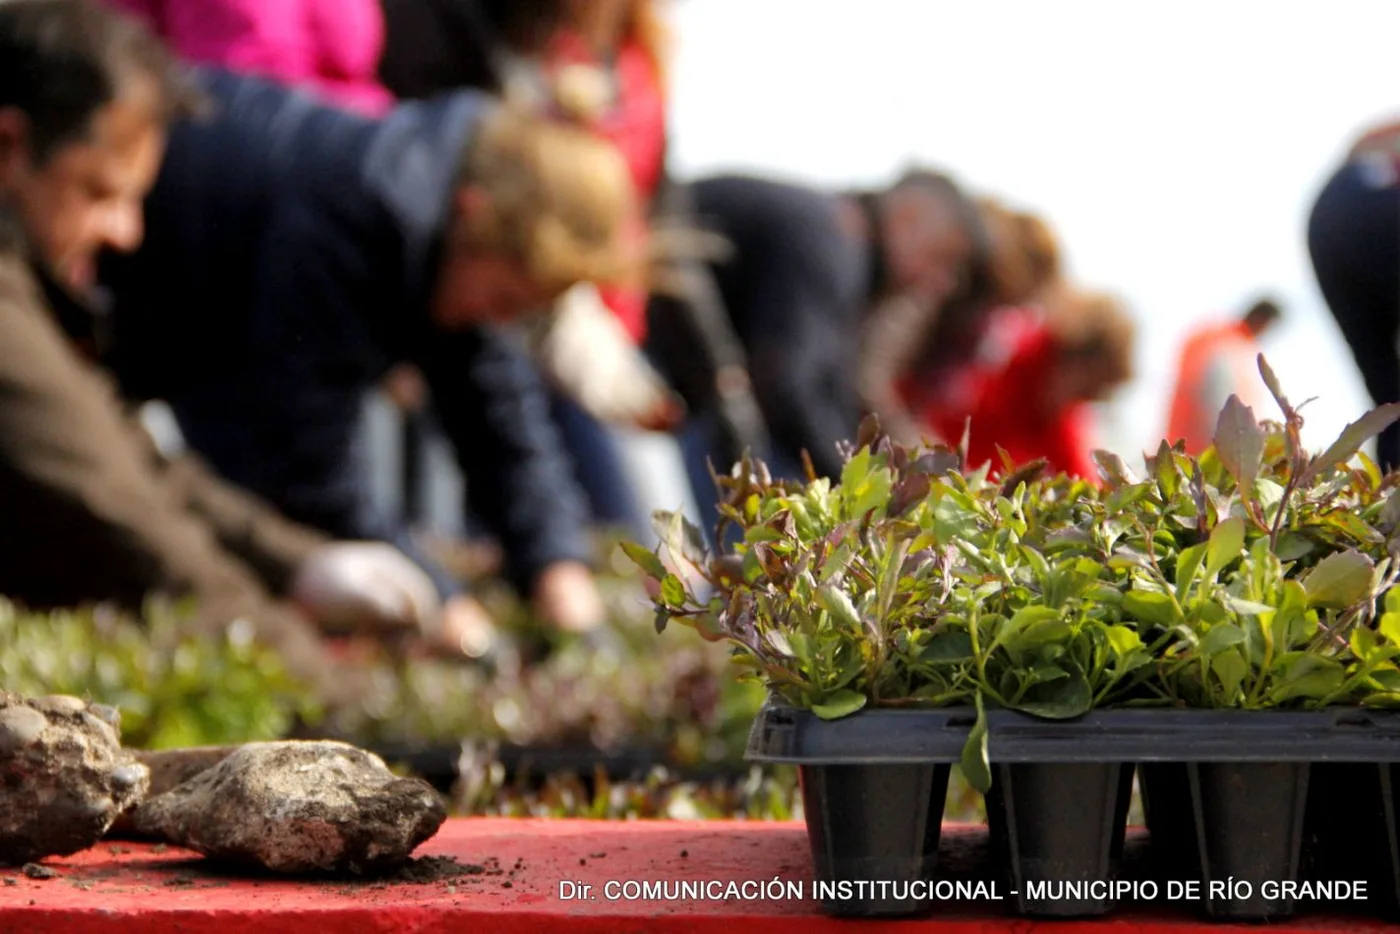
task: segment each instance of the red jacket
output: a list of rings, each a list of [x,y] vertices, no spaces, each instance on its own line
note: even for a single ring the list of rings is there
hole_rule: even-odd
[[[595,126],[599,134],[617,146],[630,168],[634,185],[644,205],[655,195],[663,174],[666,143],[666,102],[660,74],[649,52],[635,41],[627,41],[618,52],[610,72],[617,89],[614,105]],[[635,341],[640,342],[645,333],[647,295],[644,289],[611,287],[600,290],[604,301],[622,322]],[[582,40],[572,32],[560,32],[553,40],[546,58],[546,69],[552,72],[569,65],[579,64],[600,65],[598,61]],[[636,236],[645,237],[644,224],[639,220]]]
[[[1018,465],[1044,456],[1053,470],[1092,480],[1098,475],[1091,455],[1095,445],[1092,409],[1087,403],[1075,403],[1047,416],[1040,412],[1037,403],[1055,365],[1056,352],[1052,336],[1034,310],[1010,308],[993,312],[976,358],[938,379],[941,387],[922,408],[922,419],[931,431],[954,446],[961,438],[967,419],[971,418],[968,467],[975,468],[990,461],[995,475],[1002,469],[997,447],[1005,449]]]

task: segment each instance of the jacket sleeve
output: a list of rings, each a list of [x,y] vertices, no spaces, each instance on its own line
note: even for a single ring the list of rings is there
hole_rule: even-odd
[[[550,417],[545,388],[523,346],[506,333],[480,328],[429,339],[420,362],[429,381],[441,422],[456,451],[468,485],[468,497],[474,511],[493,529],[505,550],[512,582],[527,591],[537,575],[551,564],[562,560],[590,561],[586,507],[561,438]]]
[[[836,444],[854,437],[860,420],[856,373],[855,322],[859,310],[849,308],[834,278],[817,270],[788,270],[787,263],[774,263],[758,282],[751,283],[750,308],[761,311],[757,327],[750,325],[750,371],[756,397],[761,403],[773,441],[781,451],[793,457],[805,449],[819,475],[839,478],[843,463]]]
[[[26,571],[9,595],[27,603],[70,605],[109,600],[134,608],[152,593],[196,599],[192,625],[214,633],[238,618],[248,621],[254,634],[274,646],[297,673],[312,675],[322,662],[314,631],[286,607],[272,602],[245,565],[224,551],[206,525],[183,508],[147,455],[149,441],[128,417],[109,380],[74,351],[32,291],[0,281],[0,431],[0,494],[6,499],[6,535],[24,542],[23,560]]]
[[[330,542],[329,537],[286,518],[262,500],[220,478],[202,462],[192,456],[183,456],[167,463],[164,473],[172,494],[194,514],[206,522],[222,546],[245,561],[273,593],[284,594],[289,590],[297,569],[312,553]]]
[[[862,407],[880,417],[885,432],[907,443],[917,443],[924,433],[915,416],[899,391],[899,380],[914,369],[918,353],[937,317],[914,299],[897,297],[878,304],[868,317],[863,330],[857,372]]]

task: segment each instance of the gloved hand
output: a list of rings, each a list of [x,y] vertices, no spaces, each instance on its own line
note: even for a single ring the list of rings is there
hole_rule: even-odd
[[[536,343],[535,356],[548,380],[599,420],[649,430],[670,430],[678,424],[684,412],[678,397],[631,340],[621,323],[602,301],[595,287],[585,282],[567,291],[557,302],[554,312]]]
[[[393,546],[377,542],[338,542],[319,549],[303,562],[295,574],[289,595],[292,600],[323,626],[336,630],[393,632],[405,629],[416,629],[427,638],[439,639],[442,622],[442,606],[434,585],[426,573]]]

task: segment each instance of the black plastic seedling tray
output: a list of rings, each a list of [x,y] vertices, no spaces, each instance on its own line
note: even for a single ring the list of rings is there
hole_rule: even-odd
[[[1152,709],[1097,711],[1072,721],[1046,721],[1010,711],[988,712],[988,750],[994,781],[986,803],[994,850],[1019,912],[1029,915],[1094,915],[1111,910],[1112,901],[1075,894],[1073,883],[1113,880],[1119,868],[1133,768],[1139,766],[1154,859],[1171,880],[1199,879],[1204,910],[1216,917],[1267,919],[1292,914],[1296,899],[1273,890],[1303,877],[1305,835],[1312,867],[1340,844],[1318,827],[1330,821],[1309,786],[1313,770],[1355,764],[1381,824],[1369,851],[1385,859],[1382,883],[1393,903],[1400,876],[1392,763],[1400,763],[1400,714],[1340,708],[1299,712]],[[770,701],[752,726],[747,759],[799,765],[815,869],[822,881],[933,879],[949,765],[959,761],[976,716],[970,708],[931,710],[869,710],[835,721],[823,721],[809,712]],[[933,908],[932,902],[874,900],[825,903],[831,913],[857,915],[908,914]]]

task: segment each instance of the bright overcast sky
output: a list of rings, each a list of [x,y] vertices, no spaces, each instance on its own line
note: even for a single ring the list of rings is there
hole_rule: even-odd
[[[1320,300],[1307,259],[1303,230],[1313,198],[1355,135],[1373,121],[1400,115],[1400,0],[1288,3],[1271,0],[1189,0],[1151,6],[1112,0],[679,0],[673,7],[679,45],[674,77],[674,167],[683,176],[745,168],[819,184],[878,184],[915,159],[949,170],[966,185],[1045,213],[1063,238],[1072,274],[1086,284],[1115,291],[1127,300],[1140,321],[1139,379],[1108,416],[1105,442],[1127,453],[1161,437],[1179,343],[1191,324],[1232,312],[1264,290],[1281,298],[1290,319],[1264,345],[1291,398],[1321,397],[1309,410],[1309,443],[1323,444],[1369,403],[1344,344]]]

